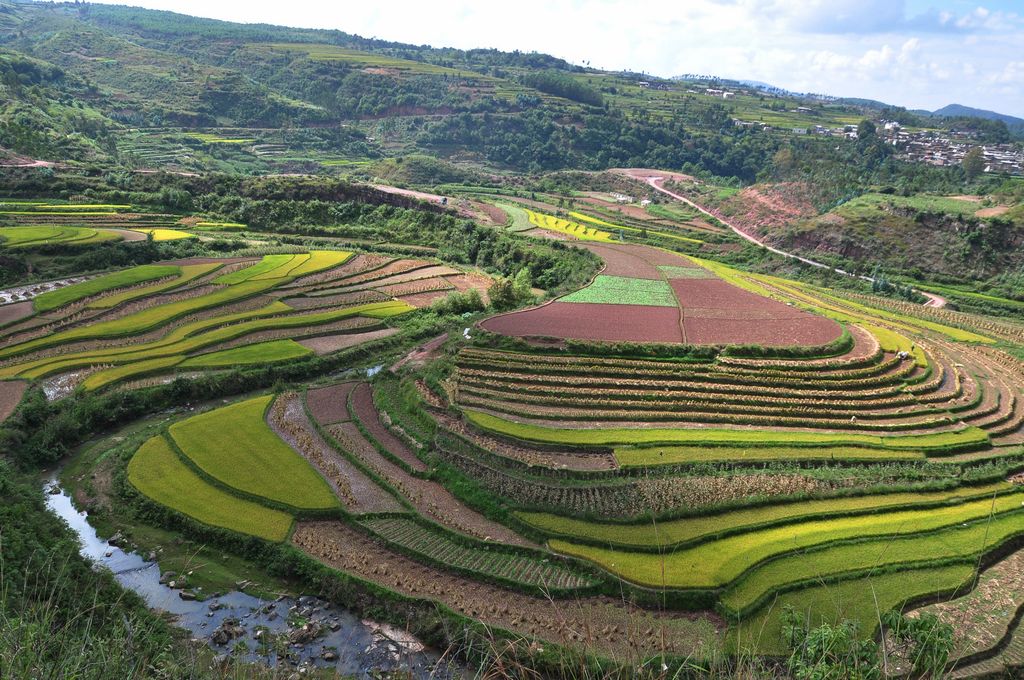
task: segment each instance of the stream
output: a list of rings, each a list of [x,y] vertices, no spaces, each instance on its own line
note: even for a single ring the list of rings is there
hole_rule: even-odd
[[[182,599],[180,590],[165,584],[158,564],[101,539],[87,520],[87,513],[76,509],[54,474],[45,482],[47,508],[66,521],[79,538],[82,555],[113,572],[119,582],[142,597],[151,609],[170,613],[176,625],[189,631],[194,638],[205,641],[221,656],[272,666],[330,668],[347,677],[380,678],[382,673],[401,672],[403,677],[422,679],[463,677],[460,669],[440,660],[442,654],[425,646],[410,634],[388,625],[360,619],[348,611],[319,598],[308,596],[265,600],[237,590],[201,601]]]

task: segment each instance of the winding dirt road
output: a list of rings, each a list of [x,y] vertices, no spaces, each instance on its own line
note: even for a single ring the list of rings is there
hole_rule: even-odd
[[[831,270],[846,276],[858,276],[851,273],[805,257],[776,248],[743,231],[736,226],[683,196],[676,193],[662,186],[665,177],[656,175],[643,175],[628,173],[632,178],[644,180],[653,189],[687,205],[705,215],[715,219],[730,229],[737,235],[751,243],[781,256],[797,260],[805,264],[816,267]],[[940,296],[916,289],[916,292],[929,299],[923,306],[935,308],[945,307],[947,303],[946,299]],[[859,276],[863,280],[873,283],[873,277]]]

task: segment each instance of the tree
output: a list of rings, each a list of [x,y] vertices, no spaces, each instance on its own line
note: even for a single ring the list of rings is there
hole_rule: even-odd
[[[864,139],[875,135],[877,130],[875,124],[866,118],[859,123],[857,131],[858,139]]]
[[[962,168],[968,180],[975,180],[984,170],[985,164],[984,155],[979,147],[974,147],[966,153],[962,161]]]

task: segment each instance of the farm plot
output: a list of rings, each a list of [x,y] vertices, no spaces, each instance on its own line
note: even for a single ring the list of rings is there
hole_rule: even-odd
[[[732,533],[738,533],[815,517],[849,516],[910,507],[935,507],[968,499],[988,498],[994,493],[1005,493],[1012,488],[1008,484],[999,483],[982,487],[964,487],[949,491],[885,494],[834,498],[775,504],[700,516],[638,524],[588,521],[544,513],[518,512],[517,517],[549,535],[580,541],[631,548],[671,548],[717,538]]]
[[[390,544],[396,545],[435,564],[464,573],[468,572],[487,578],[529,586],[549,593],[564,593],[596,584],[597,580],[561,564],[542,558],[541,554],[511,553],[490,549],[486,545],[472,546],[466,542],[458,541],[442,532],[405,518],[374,518],[362,520],[360,524]]]
[[[413,309],[407,304],[391,299],[364,304],[336,305],[323,311],[301,312],[266,296],[278,287],[342,265],[351,257],[348,252],[314,251],[310,254],[269,256],[260,260],[186,261],[176,264],[148,266],[119,272],[55,291],[62,303],[47,318],[55,321],[50,333],[36,333],[0,341],[0,376],[37,379],[63,372],[77,372],[86,389],[97,389],[138,377],[185,368],[213,369],[238,365],[300,359],[315,352],[327,353],[389,336],[394,329],[383,328],[383,320]],[[102,289],[110,289],[112,294],[99,296],[80,313],[67,303]],[[311,336],[325,336],[309,348],[297,342]],[[71,328],[61,329],[64,316],[77,323]],[[130,281],[141,281],[138,285],[109,288]],[[374,329],[374,334],[358,335],[357,329]],[[216,273],[226,263],[226,273]]]
[[[951,656],[952,661],[991,650],[1007,636],[1013,634],[1016,616],[1024,605],[1024,551],[1017,551],[981,573],[977,584],[973,591],[953,600],[932,604],[910,612],[909,616],[932,614],[953,627],[955,644]]]
[[[164,265],[144,265],[104,275],[42,294],[32,299],[36,312],[46,312],[71,303],[109,291],[159,279],[179,276],[183,273],[181,267]]]
[[[203,523],[274,541],[281,541],[286,538],[292,524],[292,517],[288,514],[232,495],[208,483],[181,461],[163,435],[158,435],[144,442],[128,464],[128,480],[140,493],[157,502]]]
[[[47,245],[70,245],[81,246],[110,241],[120,240],[122,236],[115,231],[76,227],[45,226],[33,227],[0,227],[0,246],[7,248],[29,248]]]
[[[510,589],[461,576],[414,561],[389,549],[358,531],[339,522],[299,523],[291,540],[298,548],[331,566],[375,582],[409,596],[437,602],[490,625],[570,646],[599,647],[614,658],[634,661],[638,652],[647,655],[668,654],[709,656],[718,649],[720,636],[714,620],[696,619],[686,614],[655,613],[612,599],[579,597],[568,600],[555,600],[516,593]]]
[[[480,323],[481,328],[500,334],[522,337],[547,337],[615,342],[662,343],[681,343],[711,345],[819,346],[838,339],[844,331],[836,321],[737,287],[715,276],[713,272],[681,256],[646,246],[595,244],[587,247],[605,261],[605,269],[591,285],[538,308],[497,316]],[[656,313],[645,306],[666,307],[666,312]],[[566,307],[567,303],[604,306]]]
[[[598,275],[590,286],[560,298],[560,302],[567,303],[577,302],[605,304],[646,305],[652,306],[675,307],[677,303],[671,287],[665,281],[602,275]]]
[[[783,635],[782,612],[788,607],[805,614],[810,613],[809,624],[815,627],[824,623],[834,625],[842,620],[856,621],[861,636],[870,637],[876,631],[880,614],[901,607],[906,603],[932,597],[940,597],[967,588],[974,574],[974,566],[966,563],[938,567],[914,569],[901,572],[879,574],[834,584],[819,585],[781,595],[772,605],[763,609],[755,616],[745,619],[728,634],[727,647],[736,652],[784,655],[789,653]]]
[[[557,539],[550,541],[551,548],[558,552],[588,560],[625,579],[646,586],[668,588],[718,588],[730,584],[764,560],[846,539],[873,537],[894,537],[918,534],[1019,510],[1024,499],[1024,493],[1012,493],[997,498],[969,501],[954,505],[924,510],[900,510],[863,516],[808,521],[731,536],[665,554],[632,552],[573,543]],[[858,556],[876,556],[867,543],[858,543]],[[1018,523],[1019,515],[1012,519]]]
[[[525,210],[531,223],[541,229],[564,235],[583,241],[612,241],[612,236],[609,232],[586,226],[582,224],[529,210]]]
[[[174,424],[169,429],[169,435],[185,455],[206,474],[225,485],[250,495],[270,500],[293,508],[320,509],[336,507],[338,502],[325,481],[294,451],[283,442],[266,424],[264,416],[273,396],[255,398],[202,414]]]
[[[28,384],[23,381],[0,381],[0,424],[12,414],[19,404]]]

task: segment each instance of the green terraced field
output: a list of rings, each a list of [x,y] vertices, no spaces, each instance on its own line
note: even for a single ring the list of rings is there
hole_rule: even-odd
[[[560,298],[559,302],[567,302],[611,304],[625,304],[674,307],[678,304],[672,289],[667,282],[661,280],[639,279],[619,276],[599,275],[590,286]]]
[[[67,245],[87,245],[107,241],[119,240],[123,237],[114,231],[75,227],[25,226],[27,227],[0,227],[0,246],[10,248],[20,248],[54,244]]]
[[[274,541],[283,541],[287,536],[293,520],[290,515],[234,496],[206,482],[181,461],[163,436],[159,435],[145,442],[134,455],[128,466],[128,480],[138,491],[157,502],[203,523]]]
[[[123,303],[162,293],[184,285],[202,276],[212,272],[221,266],[218,262],[207,264],[185,265],[179,268],[181,273],[177,277],[165,282],[139,288],[112,295],[107,295],[87,305],[91,309],[104,309],[111,308]]]
[[[325,481],[306,461],[275,434],[265,422],[264,413],[273,400],[273,395],[251,399],[205,413],[174,424],[169,429],[170,436],[186,456],[208,475],[228,486],[246,493],[302,509],[323,509],[337,507],[338,501]]]
[[[734,650],[756,650],[759,654],[789,654],[782,637],[782,613],[787,605],[798,612],[811,613],[809,624],[816,626],[825,623],[834,624],[843,619],[855,621],[859,624],[862,637],[870,636],[877,629],[880,614],[901,606],[906,602],[933,595],[950,593],[965,586],[974,574],[974,566],[958,564],[942,567],[928,568],[876,575],[835,584],[822,585],[782,595],[756,615],[743,621],[729,633],[728,646]]]
[[[841,545],[774,560],[754,570],[725,592],[721,602],[733,612],[742,613],[753,609],[766,597],[789,584],[816,581],[850,572],[868,570],[884,570],[888,566],[914,562],[923,563],[931,561],[954,560],[974,564],[980,556],[1011,539],[1024,534],[1024,511],[1018,510],[1014,512],[980,520],[967,525],[957,525],[942,531],[916,537],[877,540],[847,545]]]
[[[36,312],[46,312],[67,304],[108,291],[158,279],[182,274],[182,268],[171,265],[144,265],[108,274],[39,295],[32,301]]]
[[[905,510],[868,515],[802,522],[731,536],[662,554],[633,552],[572,543],[558,539],[550,541],[550,546],[557,552],[589,560],[616,575],[640,585],[670,588],[716,588],[729,584],[763,560],[788,553],[803,550],[829,542],[878,536],[900,536],[929,531],[987,517],[991,514],[1019,510],[1024,499],[1024,492],[1017,492],[996,498],[968,501],[958,505],[922,510]]]
[[[180,365],[184,368],[218,368],[257,363],[271,363],[285,361],[309,355],[313,352],[292,340],[286,339],[243,346],[197,356],[186,360]]]
[[[574,540],[587,540],[603,544],[638,548],[666,547],[710,539],[730,533],[755,529],[815,517],[866,514],[901,508],[933,506],[973,498],[985,498],[1012,490],[1011,485],[1002,482],[981,487],[964,487],[946,491],[916,493],[912,492],[848,497],[773,504],[715,514],[638,524],[589,521],[545,513],[517,512],[519,518],[547,534]]]
[[[284,303],[276,302],[262,308],[195,322],[178,327],[159,340],[121,347],[59,355],[0,368],[0,376],[18,376],[34,379],[58,372],[87,366],[114,364],[121,367],[100,371],[90,376],[90,384],[108,384],[104,377],[111,374],[119,380],[132,376],[132,369],[121,365],[155,360],[161,357],[177,356],[181,362],[188,355],[207,347],[260,331],[321,325],[353,316],[383,318],[407,312],[412,308],[398,300],[378,303],[370,303],[331,311],[308,314],[281,315],[291,310]]]
[[[229,274],[222,275],[214,280],[215,283],[226,285],[232,285],[241,283],[275,270],[292,262],[296,255],[289,254],[280,254],[276,255],[266,255],[258,262]]]
[[[796,444],[861,445],[893,449],[926,449],[988,443],[988,437],[982,429],[971,427],[954,432],[920,435],[885,436],[824,432],[758,430],[626,428],[588,429],[562,429],[519,423],[478,411],[464,408],[464,412],[472,423],[486,430],[528,441],[574,445],[607,446],[637,444],[719,442],[734,443],[753,443],[789,445]],[[657,446],[648,449],[653,464],[659,459]]]

